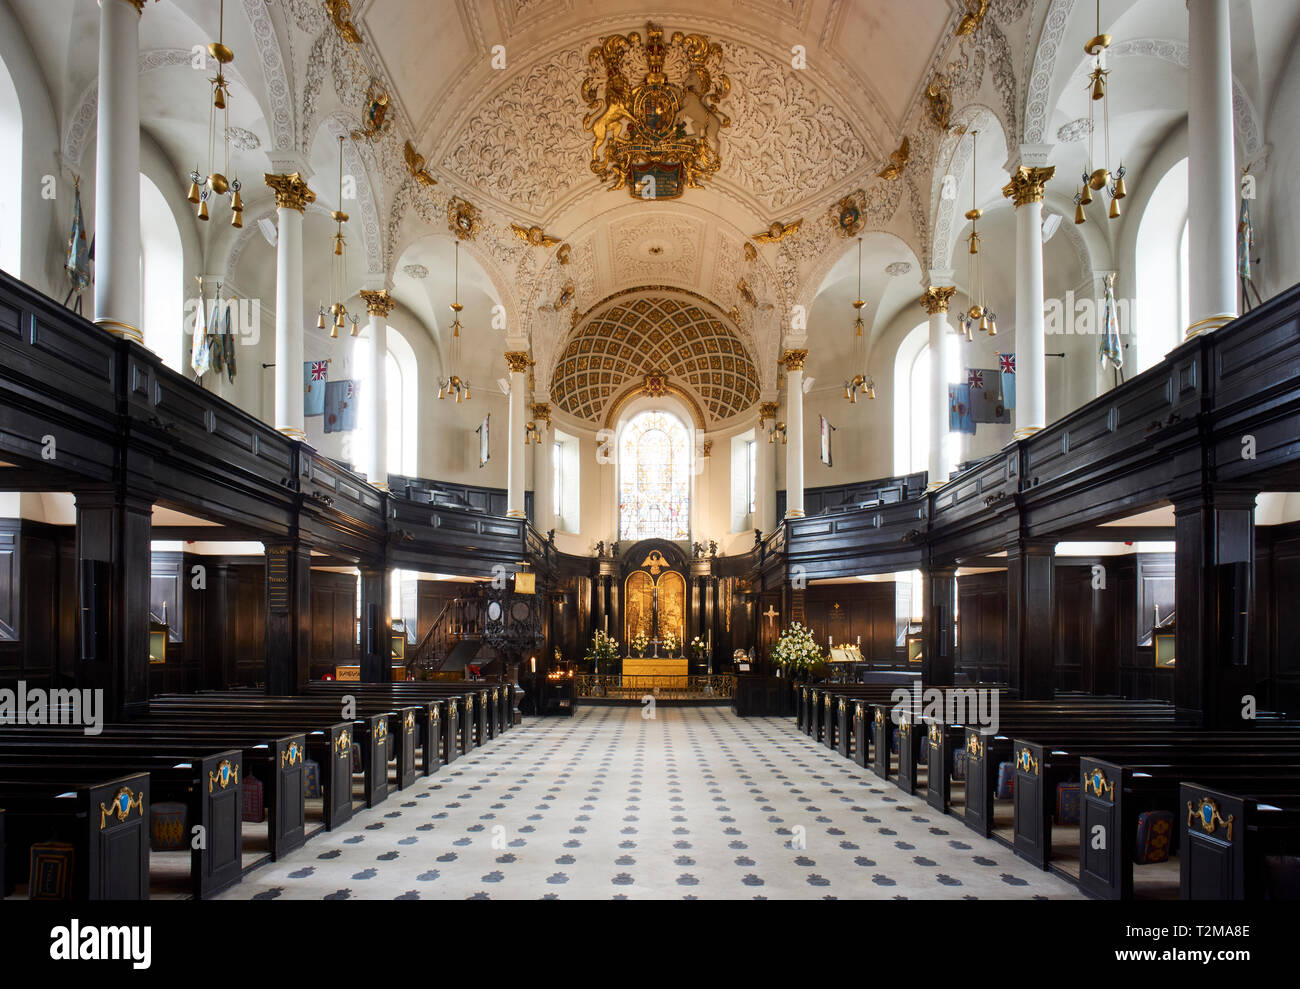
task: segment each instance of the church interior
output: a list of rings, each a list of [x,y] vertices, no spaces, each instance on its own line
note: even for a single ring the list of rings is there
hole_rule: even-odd
[[[139,900],[1092,900],[1152,911],[1154,902],[1300,899],[1300,548],[1300,199],[1300,7],[1289,0],[723,0],[706,8],[681,0],[0,0],[0,882],[3,898],[77,904]]]

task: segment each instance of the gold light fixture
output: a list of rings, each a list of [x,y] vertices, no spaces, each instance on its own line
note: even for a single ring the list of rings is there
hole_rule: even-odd
[[[224,0],[221,0],[219,11],[219,39],[207,45],[207,51],[217,64],[217,75],[211,79],[213,98],[209,119],[208,171],[205,177],[196,167],[190,174],[191,182],[187,198],[193,204],[197,205],[197,218],[202,221],[209,221],[209,202],[215,197],[230,196],[231,226],[242,229],[242,211],[241,184],[238,178],[228,179],[230,167],[229,115],[228,110],[229,90],[223,67],[233,62],[233,51],[224,44]],[[223,172],[216,171],[215,162],[218,109],[222,114],[222,142],[224,153]]]
[[[330,338],[337,339],[339,330],[351,323],[351,337],[359,336],[359,315],[349,313],[343,300],[346,296],[347,269],[346,264],[346,239],[341,225],[349,219],[348,214],[341,209],[343,201],[343,147],[344,135],[338,137],[339,145],[339,179],[337,209],[330,214],[336,223],[336,232],[333,236],[330,263],[330,280],[329,289],[332,301],[328,309],[322,304],[318,312],[317,329],[325,329],[327,313],[330,318]]]
[[[874,382],[867,372],[866,365],[867,344],[861,312],[866,303],[862,296],[861,278],[862,264],[862,238],[858,236],[858,287],[857,296],[852,304],[856,312],[854,323],[853,356],[853,366],[862,369],[844,384],[844,397],[851,404],[856,404],[858,393],[864,393],[869,400],[874,400],[875,396]]]
[[[997,333],[996,314],[988,307],[985,292],[983,259],[980,253],[981,240],[977,228],[977,222],[982,216],[982,211],[976,207],[977,187],[977,143],[978,131],[972,129],[972,207],[965,215],[971,224],[971,234],[966,238],[969,244],[968,253],[967,303],[966,310],[957,317],[958,332],[964,334],[968,341],[972,341],[975,328],[994,337]]]
[[[1084,45],[1085,53],[1096,60],[1088,79],[1089,98],[1089,145],[1088,164],[1082,176],[1081,188],[1074,198],[1076,207],[1075,224],[1086,223],[1085,207],[1093,201],[1093,192],[1108,191],[1111,200],[1108,215],[1113,220],[1121,215],[1120,201],[1126,197],[1126,168],[1121,161],[1112,174],[1109,168],[1111,157],[1109,126],[1108,70],[1105,64],[1106,53],[1112,42],[1111,36],[1100,31],[1100,0],[1096,2],[1096,35]],[[1099,101],[1102,105],[1103,149],[1104,157],[1099,166],[1095,157],[1095,108]]]
[[[454,397],[457,403],[470,399],[471,395],[469,382],[461,378],[456,372],[461,366],[461,331],[460,314],[463,308],[459,300],[459,238],[455,242],[455,298],[450,307],[454,314],[452,338],[449,353],[448,365],[450,372],[448,377],[439,381],[438,399]]]
[[[787,444],[787,427],[785,422],[776,422],[768,435],[768,440],[769,444],[774,444],[779,436],[782,445]]]

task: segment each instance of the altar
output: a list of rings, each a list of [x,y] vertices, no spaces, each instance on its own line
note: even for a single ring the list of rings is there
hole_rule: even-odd
[[[622,674],[625,679],[629,677],[645,677],[650,679],[634,681],[634,685],[640,687],[683,687],[687,684],[688,661],[685,657],[671,658],[643,658],[627,657],[622,662]]]

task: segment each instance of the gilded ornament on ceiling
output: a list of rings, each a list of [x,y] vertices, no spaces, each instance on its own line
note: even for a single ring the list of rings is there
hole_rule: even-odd
[[[324,0],[324,5],[340,35],[351,45],[359,45],[363,42],[361,36],[351,17],[351,5],[349,0]]]
[[[858,190],[838,201],[834,211],[836,218],[837,228],[842,236],[847,237],[856,236],[866,222],[865,196],[862,190]]]
[[[803,223],[803,218],[799,218],[788,225],[778,221],[771,223],[767,231],[753,235],[753,240],[766,244],[779,242],[788,236],[796,234]]]
[[[667,395],[669,391],[667,375],[659,369],[646,375],[643,380],[642,393],[648,396],[657,398]]]
[[[752,307],[757,307],[758,303],[757,297],[744,278],[741,278],[737,284],[737,290],[743,300]]]
[[[479,228],[480,213],[477,207],[458,197],[453,197],[449,202],[447,208],[447,218],[449,231],[458,239],[473,240]]]
[[[988,10],[989,0],[965,0],[966,11],[959,22],[955,32],[956,37],[963,37],[972,35],[980,28]]]
[[[600,179],[611,182],[610,189],[627,188],[632,196],[649,200],[680,198],[685,188],[700,188],[702,180],[714,175],[721,166],[720,130],[730,126],[730,119],[717,107],[730,93],[730,81],[722,70],[722,47],[701,34],[675,32],[666,45],[661,26],[648,22],[644,45],[639,33],[607,36],[589,52],[588,60],[593,69],[604,69],[603,90],[598,70],[586,76],[580,92],[589,110],[583,120],[583,128],[592,134],[590,168]],[[632,87],[624,73],[623,61],[632,49],[642,50],[648,69],[641,83]],[[679,79],[670,80],[664,69],[671,49],[679,49],[687,64]]]
[[[560,264],[565,265],[570,263],[571,246],[567,243],[563,243],[556,253],[556,259]]]
[[[907,164],[910,156],[910,143],[908,138],[905,134],[898,149],[891,153],[888,163],[877,175],[887,181],[892,181],[898,178]]]
[[[351,133],[352,140],[363,138],[371,140],[381,135],[387,125],[386,117],[390,101],[389,95],[376,78],[372,79],[366,93],[366,101],[363,116],[363,127]]]
[[[404,157],[409,172],[421,185],[430,186],[436,184],[436,179],[426,170],[424,157],[417,152],[411,142],[407,140],[404,147]]]
[[[928,111],[931,122],[940,130],[945,132],[950,129],[953,109],[949,81],[941,74],[936,74],[927,87],[925,93],[928,105]]]
[[[552,247],[560,242],[559,238],[545,234],[541,227],[535,225],[527,227],[511,223],[511,229],[517,238],[531,246]]]
[[[757,251],[753,244],[747,241],[744,245],[743,253],[745,262],[753,262],[757,257]]]

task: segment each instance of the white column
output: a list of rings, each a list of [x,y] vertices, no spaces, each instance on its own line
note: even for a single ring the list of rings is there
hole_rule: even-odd
[[[524,476],[525,454],[525,428],[527,397],[526,393],[528,360],[527,353],[520,351],[507,351],[505,356],[510,372],[509,414],[508,423],[508,451],[507,516],[515,518],[525,518]]]
[[[388,490],[388,455],[387,388],[387,318],[396,303],[386,290],[364,290],[359,294],[368,307],[369,323],[364,345],[368,352],[371,370],[370,381],[363,385],[361,397],[362,428],[370,433],[371,443],[368,460],[361,466],[372,486],[384,490]]]
[[[96,151],[94,299],[95,322],[111,333],[142,344],[140,286],[141,235],[140,226],[139,78],[138,74],[139,26],[144,0],[101,0]]]
[[[1017,225],[1017,259],[1015,352],[1017,380],[1014,439],[1022,439],[1042,429],[1047,423],[1046,396],[1043,250],[1041,223],[1044,184],[1053,177],[1055,169],[1021,166],[1003,190],[1003,194],[1014,202]]]
[[[807,350],[786,350],[782,359],[787,371],[787,406],[786,487],[787,491],[786,518],[800,518],[804,516],[804,470],[803,447],[804,432],[803,417],[803,368],[807,355]]]
[[[950,469],[950,458],[946,455],[945,444],[948,433],[949,403],[945,353],[950,332],[947,316],[948,305],[955,291],[955,286],[944,284],[930,284],[919,301],[929,315],[928,339],[930,354],[929,379],[930,397],[928,480],[928,490],[937,489],[947,482]],[[947,282],[951,277],[951,272],[936,272],[931,273],[931,282]]]
[[[555,438],[550,427],[550,407],[548,403],[536,403],[530,411],[539,433],[541,442],[534,456],[534,495],[535,529],[544,534],[557,526],[557,515],[562,506],[555,505],[553,501],[554,463],[554,448]]]
[[[1189,0],[1189,122],[1188,126],[1190,227],[1189,242],[1191,324],[1188,337],[1218,328],[1238,314],[1236,271],[1236,179],[1233,128],[1231,50],[1229,0]]]
[[[265,176],[267,184],[275,191],[278,211],[275,358],[275,427],[291,439],[300,440],[306,437],[304,418],[303,338],[304,332],[302,214],[307,204],[314,201],[315,195],[297,172],[286,174]]]
[[[777,401],[765,401],[760,404],[760,415],[756,439],[757,458],[756,469],[756,516],[754,526],[765,534],[772,531],[776,524],[776,445],[768,442],[768,430],[775,422],[778,410]]]

